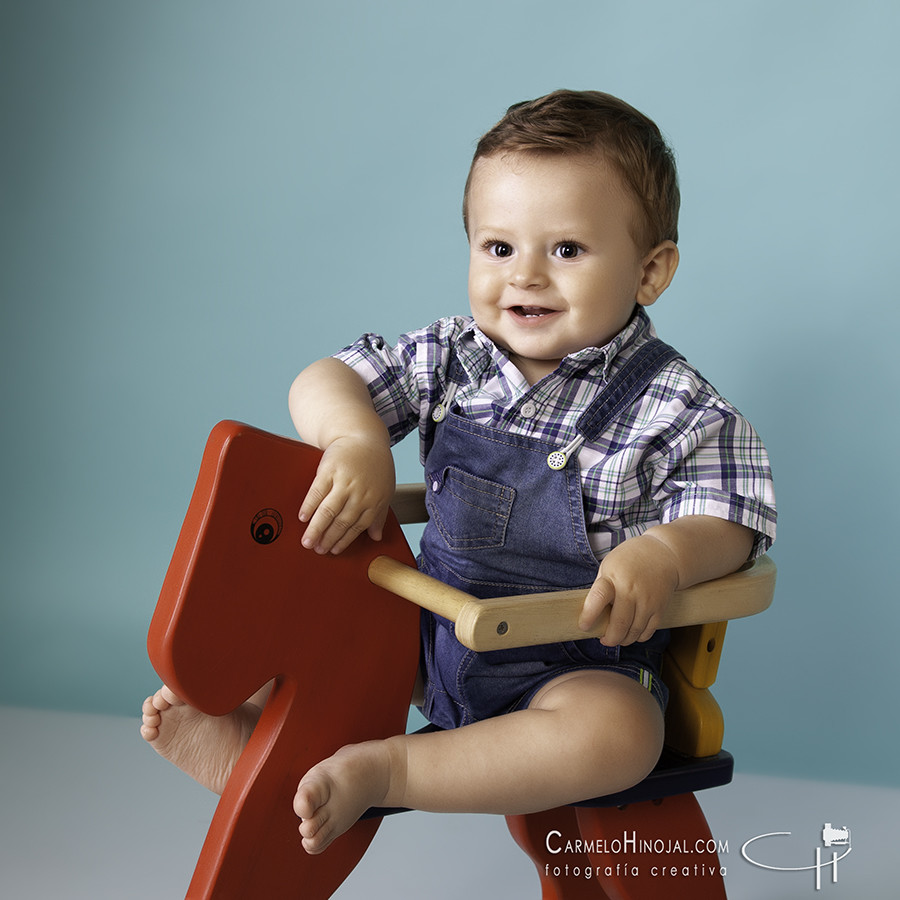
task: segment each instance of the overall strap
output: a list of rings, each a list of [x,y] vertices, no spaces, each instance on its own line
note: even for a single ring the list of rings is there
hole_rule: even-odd
[[[441,400],[432,407],[431,418],[434,423],[439,423],[445,419],[457,392],[460,387],[468,383],[469,379],[464,370],[455,351],[451,349],[447,375],[447,384]]]
[[[600,395],[580,416],[576,425],[579,434],[588,440],[596,440],[608,427],[619,416],[641,396],[658,373],[674,359],[684,359],[679,352],[658,338],[653,338],[638,349],[609,381]]]

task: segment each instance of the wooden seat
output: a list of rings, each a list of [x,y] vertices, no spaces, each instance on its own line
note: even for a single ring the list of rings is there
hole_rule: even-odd
[[[302,549],[297,511],[314,474],[321,453],[310,446],[233,422],[221,422],[210,434],[196,485],[150,627],[147,650],[160,677],[192,706],[216,716],[232,710],[272,679],[275,688],[219,803],[186,896],[195,900],[329,898],[364,853],[386,811],[373,810],[320,856],[310,857],[301,849],[291,802],[298,781],[310,767],[346,744],[397,734],[403,731],[419,659],[418,604],[456,621],[459,639],[476,651],[586,637],[576,626],[584,591],[479,600],[419,574],[399,524],[422,520],[425,494],[420,486],[400,487],[381,543],[362,537],[340,556],[320,556]],[[667,609],[663,626],[675,629],[662,673],[671,692],[666,721],[666,749],[656,770],[645,781],[624,793],[534,815],[506,817],[512,834],[537,867],[544,899],[654,897],[651,866],[683,869],[702,863],[711,871],[667,880],[665,897],[699,899],[726,896],[714,851],[698,856],[695,847],[713,840],[693,791],[730,781],[733,760],[722,748],[723,716],[709,690],[716,677],[727,620],[761,612],[773,599],[775,571],[765,556],[741,572],[679,593]],[[598,849],[631,833],[656,842],[652,856],[626,848],[614,858]],[[562,862],[571,870],[591,868],[591,879],[563,874]],[[578,841],[571,853],[561,841]]]

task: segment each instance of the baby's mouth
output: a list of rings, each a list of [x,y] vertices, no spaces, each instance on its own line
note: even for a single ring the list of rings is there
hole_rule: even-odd
[[[556,310],[535,306],[514,306],[511,311],[517,316],[523,318],[537,318],[553,314]]]

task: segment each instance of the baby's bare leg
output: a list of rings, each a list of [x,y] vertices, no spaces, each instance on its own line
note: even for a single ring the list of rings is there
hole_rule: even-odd
[[[153,696],[146,699],[143,704],[141,734],[156,751],[188,774],[204,786],[218,794],[222,793],[226,783],[258,720],[271,688],[269,684],[236,710],[224,716],[209,716],[183,702],[164,684]]]
[[[663,717],[653,696],[636,682],[616,673],[591,670],[567,674],[546,685],[536,696],[528,709],[446,732],[403,736],[346,747],[308,772],[299,785],[294,804],[305,849],[312,853],[321,852],[371,805],[401,806],[430,811],[512,814],[532,812],[618,791],[638,782],[653,768],[662,746]]]

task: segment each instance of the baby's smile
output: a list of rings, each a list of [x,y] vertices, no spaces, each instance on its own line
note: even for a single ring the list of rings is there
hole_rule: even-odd
[[[543,318],[559,311],[537,306],[516,306],[511,308],[514,315],[521,318]]]

